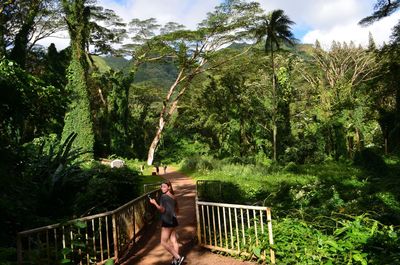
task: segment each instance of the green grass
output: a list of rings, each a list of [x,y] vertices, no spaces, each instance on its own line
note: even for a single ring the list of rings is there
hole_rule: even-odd
[[[291,163],[285,166],[276,166],[264,167],[260,166],[232,164],[208,158],[193,158],[188,160],[181,165],[181,170],[185,173],[192,176],[195,180],[217,180],[227,183],[225,189],[237,194],[225,194],[225,201],[232,199],[235,203],[262,204],[275,207],[275,211],[282,215],[292,208],[301,209],[307,208],[309,212],[324,214],[331,212],[341,212],[349,214],[360,214],[372,211],[375,218],[389,214],[400,215],[399,206],[400,180],[397,176],[400,171],[399,161],[391,158],[387,175],[378,175],[374,172],[369,172],[361,168],[353,166],[350,162],[340,162],[330,161],[319,164],[297,165]]]
[[[400,188],[398,175],[400,171],[400,160],[395,158],[385,158],[385,163],[389,170],[380,172],[368,164],[368,168],[358,167],[349,162],[344,161],[340,162],[330,161],[320,164],[298,165],[291,163],[285,166],[274,165],[267,167],[232,164],[208,158],[197,157],[185,160],[180,167],[182,171],[197,180],[218,180],[222,182],[222,190],[214,183],[205,183],[198,186],[200,200],[231,203],[264,205],[272,208],[275,247],[278,264],[400,264],[400,202],[399,198]],[[257,246],[255,250],[260,251],[263,247]],[[264,242],[264,247],[269,245]]]

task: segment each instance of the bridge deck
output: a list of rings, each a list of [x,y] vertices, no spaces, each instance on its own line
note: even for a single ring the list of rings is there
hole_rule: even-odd
[[[214,254],[195,245],[196,229],[195,200],[195,182],[191,179],[169,168],[168,172],[162,176],[171,181],[178,201],[180,212],[178,216],[179,226],[177,231],[182,254],[186,256],[184,264],[191,265],[207,265],[211,264],[226,265],[245,265],[256,264],[251,262],[245,262],[220,255]],[[159,243],[160,239],[160,224],[155,222],[150,229],[147,229],[136,246],[128,252],[135,253],[134,255],[128,254],[120,259],[119,264],[124,265],[131,265],[135,264],[146,265],[165,265],[170,264],[172,257]]]

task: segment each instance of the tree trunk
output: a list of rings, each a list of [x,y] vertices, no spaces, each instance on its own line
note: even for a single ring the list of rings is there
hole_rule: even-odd
[[[173,102],[169,105],[171,98],[177,87],[187,76],[183,76],[185,69],[181,69],[175,81],[171,86],[167,95],[163,103],[163,107],[160,113],[159,122],[158,128],[151,144],[149,148],[147,162],[148,165],[152,165],[154,159],[154,155],[162,135],[162,132],[171,115],[175,112],[179,99],[184,93],[186,89],[189,85],[191,80],[194,77],[188,77],[188,79],[180,92]]]
[[[274,56],[272,42],[271,40],[271,59],[273,75],[272,78],[273,100],[273,113],[272,117],[273,127],[273,161],[277,161],[277,97],[276,88],[275,71]]]
[[[10,58],[19,64],[21,68],[25,69],[26,65],[27,52],[29,39],[29,35],[33,28],[35,19],[39,11],[40,3],[41,1],[36,0],[31,4],[29,13],[28,14],[27,20],[23,23],[21,28],[15,37],[14,46],[10,54]]]
[[[149,148],[147,161],[147,165],[152,165],[154,158],[155,151],[161,138],[162,132],[165,125],[165,122],[163,118],[161,117],[159,121],[159,126],[157,130],[156,134]]]

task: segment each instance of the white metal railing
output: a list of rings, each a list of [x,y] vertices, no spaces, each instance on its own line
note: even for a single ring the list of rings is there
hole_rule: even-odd
[[[61,223],[25,231],[18,233],[17,238],[17,254],[18,264],[59,264],[62,259],[70,259],[73,264],[102,264],[109,259],[118,259],[121,255],[126,250],[139,239],[141,230],[155,217],[155,207],[150,206],[147,196],[158,197],[160,190],[158,189],[145,194],[112,211],[85,217],[69,221],[65,223]]]
[[[198,201],[196,196],[197,237],[199,244],[204,247],[211,249],[239,255],[252,255],[256,247],[260,252],[260,256],[263,260],[267,260],[266,250],[269,250],[269,259],[271,264],[275,264],[275,254],[273,248],[273,239],[271,213],[270,208],[266,207],[208,202]]]

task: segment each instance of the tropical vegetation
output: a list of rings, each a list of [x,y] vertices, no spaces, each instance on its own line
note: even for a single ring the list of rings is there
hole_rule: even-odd
[[[208,197],[226,202],[267,205],[273,208],[277,258],[284,264],[398,264],[400,257],[399,243],[400,203],[398,184],[400,138],[400,25],[393,27],[391,41],[378,47],[370,33],[368,47],[336,41],[329,47],[321,47],[321,43],[301,44],[295,39],[291,28],[295,23],[281,10],[263,10],[258,2],[235,0],[224,1],[205,17],[196,29],[188,29],[174,21],[161,26],[154,17],[143,20],[134,18],[126,24],[113,10],[104,9],[93,0],[7,0],[0,3],[0,223],[0,259],[9,265],[15,262],[16,232],[112,209],[139,195],[143,182],[159,180],[148,175],[151,165],[181,163],[182,170],[198,179],[221,180],[227,187],[222,197]],[[399,6],[399,1],[376,0],[375,13],[359,22],[367,25],[393,13]],[[38,46],[37,41],[60,31],[68,31],[71,46],[58,51],[53,43],[48,47]],[[102,165],[100,161],[123,158],[128,166],[117,169]],[[145,175],[138,170],[147,163]],[[254,249],[254,256],[261,250]]]

